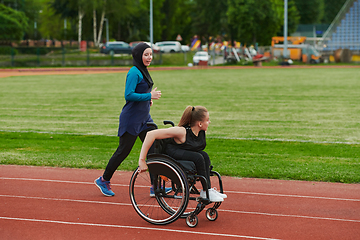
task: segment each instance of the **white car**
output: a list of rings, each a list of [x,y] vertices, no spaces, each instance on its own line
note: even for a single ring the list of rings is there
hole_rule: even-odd
[[[211,56],[207,53],[209,52],[203,51],[198,51],[193,57],[193,63],[194,65],[198,65],[199,63],[199,61],[207,62],[209,65],[209,63]]]
[[[161,48],[160,50],[160,47],[156,46],[153,42],[152,46],[153,52],[156,53],[160,52]],[[150,47],[151,45],[151,43],[149,42],[144,42],[147,43]]]
[[[190,47],[187,45],[182,45],[181,48],[183,52],[189,52],[190,51]]]
[[[161,51],[162,52],[166,53],[181,52],[181,43],[177,41],[164,41],[162,42],[158,42],[154,44],[159,47],[160,47]]]

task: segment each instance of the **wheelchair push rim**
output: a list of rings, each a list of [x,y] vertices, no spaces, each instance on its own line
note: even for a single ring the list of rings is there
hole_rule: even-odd
[[[185,175],[181,169],[177,165],[166,159],[160,158],[152,158],[147,161],[149,172],[139,173],[141,172],[135,169],[130,181],[129,191],[132,205],[140,217],[153,224],[160,225],[168,224],[178,219],[185,212],[189,199],[189,192]],[[150,197],[150,187],[153,186],[154,194],[156,196]]]

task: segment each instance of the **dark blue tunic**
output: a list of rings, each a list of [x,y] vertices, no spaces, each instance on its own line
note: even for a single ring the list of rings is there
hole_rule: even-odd
[[[129,71],[127,75],[126,81],[125,92],[125,97],[126,103],[123,108],[119,118],[119,122],[118,137],[122,136],[126,132],[130,133],[131,135],[138,136],[140,132],[148,128],[146,124],[148,122],[153,122],[153,121],[150,115],[150,109],[151,93],[152,87],[149,87],[148,83],[144,80],[143,76],[137,67],[133,66]]]

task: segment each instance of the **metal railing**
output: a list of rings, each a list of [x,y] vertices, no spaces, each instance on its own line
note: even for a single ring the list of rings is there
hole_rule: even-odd
[[[99,49],[95,48],[88,48],[84,51],[80,51],[79,48],[59,47],[22,47],[0,46],[0,68],[13,67],[54,67],[77,66],[133,66],[132,55],[130,54],[104,54],[99,52]],[[186,65],[192,61],[193,52],[182,52],[180,53],[154,53],[153,56],[152,65]]]

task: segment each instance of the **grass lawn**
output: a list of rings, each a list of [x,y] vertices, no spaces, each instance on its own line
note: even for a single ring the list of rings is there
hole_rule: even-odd
[[[213,165],[221,174],[230,176],[325,181],[360,183],[360,96],[358,90],[360,86],[360,68],[338,68],[320,69],[316,68],[282,69],[257,68],[253,69],[210,69],[203,70],[150,71],[156,86],[162,93],[162,98],[154,103],[151,112],[153,119],[161,126],[161,120],[171,120],[178,122],[183,111],[187,105],[205,105],[210,112],[211,123],[207,134],[208,140],[207,151],[211,157]],[[126,73],[110,74],[72,75],[32,76],[0,78],[0,163],[91,168],[104,168],[111,155],[117,146],[117,137],[118,117],[124,102],[123,97]],[[141,144],[138,141],[131,154],[119,169],[132,170],[137,167],[137,159]]]

